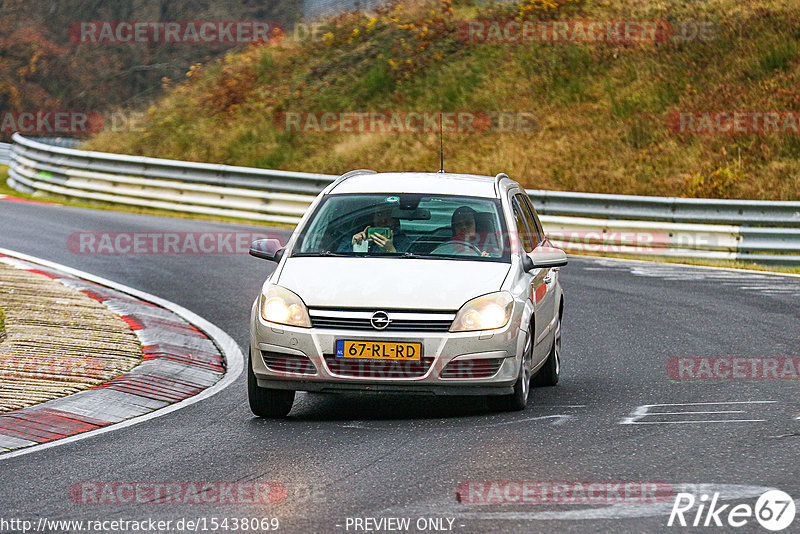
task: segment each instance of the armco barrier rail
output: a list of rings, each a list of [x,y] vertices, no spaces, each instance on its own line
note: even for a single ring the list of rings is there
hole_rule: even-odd
[[[25,192],[39,191],[78,198],[178,211],[293,224],[297,223],[317,193],[337,176],[171,160],[86,151],[46,144],[14,134],[8,180],[12,187]],[[767,264],[800,265],[800,202],[784,202],[694,199],[595,194],[528,190],[552,240],[569,251],[752,261]]]
[[[7,143],[0,143],[0,165],[6,165],[9,163],[11,152],[11,145]]]

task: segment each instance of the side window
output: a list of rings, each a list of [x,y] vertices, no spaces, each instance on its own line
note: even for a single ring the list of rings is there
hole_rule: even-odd
[[[545,234],[542,226],[535,209],[531,201],[529,196],[525,195],[520,195],[523,202],[533,221],[532,229],[535,229],[535,233],[537,238],[537,243],[542,243],[545,239]]]
[[[515,198],[522,212],[523,217],[527,226],[529,229],[534,249],[541,241],[531,211],[529,210],[525,201],[527,195],[517,194]]]
[[[519,204],[519,200],[515,196],[512,200],[512,208],[520,241],[523,249],[527,252],[531,252],[535,247],[534,239],[533,238],[525,216],[525,209]]]

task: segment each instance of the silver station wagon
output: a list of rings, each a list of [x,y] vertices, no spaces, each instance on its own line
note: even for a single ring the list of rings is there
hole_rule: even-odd
[[[564,251],[551,247],[529,198],[522,187],[503,173],[495,177],[445,173],[378,173],[362,170],[348,172],[329,185],[313,202],[285,246],[272,238],[252,243],[251,255],[278,263],[252,306],[248,378],[249,403],[254,415],[281,418],[290,412],[296,391],[363,391],[445,395],[484,395],[494,410],[522,410],[527,404],[530,386],[552,386],[558,382],[560,369],[561,320],[565,303],[557,272],[568,262]]]

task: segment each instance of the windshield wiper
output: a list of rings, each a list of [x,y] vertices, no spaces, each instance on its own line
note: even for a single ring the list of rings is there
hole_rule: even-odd
[[[329,251],[328,249],[324,251],[317,252],[311,253],[313,252],[299,253],[293,256],[300,257],[351,257],[355,255],[349,254]]]
[[[405,252],[399,257],[403,258],[416,259],[428,259],[435,258],[435,256],[430,254],[424,254],[409,252]]]

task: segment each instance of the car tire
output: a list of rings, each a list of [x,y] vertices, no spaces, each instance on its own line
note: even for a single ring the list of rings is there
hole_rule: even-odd
[[[248,396],[250,409],[255,416],[266,418],[282,418],[287,416],[291,409],[294,401],[295,391],[291,390],[286,390],[265,388],[258,386],[257,381],[252,366],[252,356],[248,356]]]
[[[531,333],[528,337],[524,354],[521,363],[518,378],[514,385],[513,393],[509,395],[495,396],[487,396],[487,403],[492,411],[520,411],[526,408],[530,391],[532,355],[532,342],[533,334]]]
[[[559,317],[556,326],[553,345],[545,363],[533,378],[533,387],[547,387],[554,386],[558,383],[560,375],[561,336],[561,318]]]

